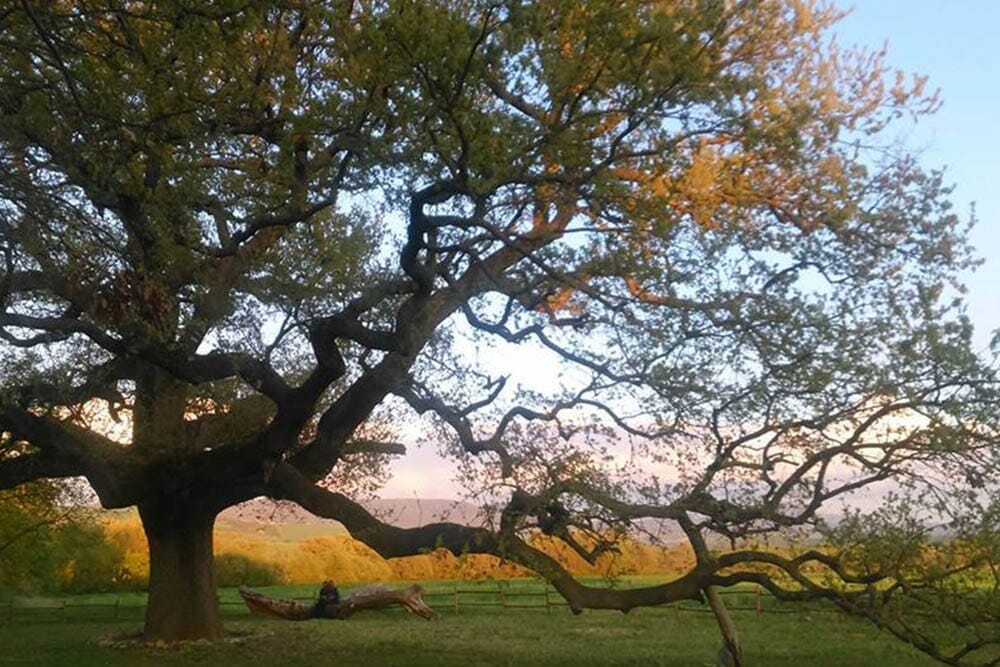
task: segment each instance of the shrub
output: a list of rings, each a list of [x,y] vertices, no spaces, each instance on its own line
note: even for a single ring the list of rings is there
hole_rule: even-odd
[[[233,587],[242,585],[257,586],[267,586],[282,583],[285,577],[281,568],[275,564],[255,559],[242,554],[230,553],[222,553],[215,556],[216,582],[219,587]]]
[[[57,544],[63,564],[56,582],[57,589],[61,592],[79,593],[88,592],[106,592],[116,588],[117,580],[123,564],[123,553],[114,543],[108,540],[103,529],[96,524],[69,524],[58,532]]]

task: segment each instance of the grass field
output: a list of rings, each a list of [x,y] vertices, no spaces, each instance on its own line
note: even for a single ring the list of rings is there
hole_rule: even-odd
[[[501,607],[555,611],[565,609],[565,602],[552,588],[546,589],[538,579],[525,578],[502,581],[485,580],[473,581],[418,581],[425,590],[425,600],[438,611],[455,611],[458,602],[458,612],[489,607]],[[118,593],[86,594],[67,597],[26,597],[0,598],[0,625],[6,621],[96,621],[142,619],[146,593]],[[828,602],[783,604],[768,594],[755,596],[755,587],[748,586],[723,590],[728,607],[737,611],[754,611],[759,607],[764,614],[840,615]],[[318,583],[258,587],[254,589],[273,597],[306,600],[315,599]],[[246,619],[249,614],[236,589],[225,588],[218,591],[223,615],[228,619]],[[663,576],[633,576],[612,582],[595,578],[580,578],[584,582],[602,586],[615,585],[623,587],[658,584],[670,578]],[[706,612],[708,608],[696,602],[686,601],[678,604],[681,613]],[[674,606],[657,609],[646,609],[646,613],[674,613]],[[355,584],[341,586],[342,593],[347,594],[363,585]],[[402,587],[411,582],[391,582],[392,587]]]
[[[212,645],[189,644],[171,648],[106,648],[98,640],[137,631],[141,622],[141,596],[96,595],[71,597],[65,610],[51,600],[16,601],[18,614],[13,621],[5,621],[0,606],[0,665],[72,666],[275,665],[428,665],[654,665],[683,667],[712,665],[719,638],[711,615],[668,608],[644,609],[628,615],[612,612],[588,612],[574,617],[564,607],[502,608],[496,605],[496,583],[460,582],[461,590],[481,592],[462,594],[460,612],[453,611],[454,582],[430,582],[428,600],[442,615],[430,623],[396,610],[363,613],[346,622],[326,621],[292,622],[249,617],[233,590],[220,591],[228,629],[239,635],[239,641]],[[929,666],[936,663],[858,620],[813,609],[788,614],[770,613],[736,612],[751,665],[783,667]],[[516,593],[541,592],[538,583],[526,579],[505,585],[507,604],[534,604],[545,599]],[[283,587],[265,590],[271,594],[288,597],[309,597],[315,587]],[[752,600],[750,594],[730,599],[735,607]]]

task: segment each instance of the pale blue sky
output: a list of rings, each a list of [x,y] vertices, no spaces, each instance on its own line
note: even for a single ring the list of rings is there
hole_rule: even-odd
[[[975,201],[978,221],[971,238],[984,264],[967,279],[969,314],[976,327],[976,342],[984,346],[992,330],[1000,327],[1000,149],[1000,2],[989,0],[838,0],[837,5],[854,8],[852,13],[837,28],[840,43],[879,47],[888,41],[888,62],[895,68],[930,76],[929,87],[940,89],[943,106],[934,116],[923,118],[912,130],[907,143],[924,148],[923,161],[926,166],[947,166],[947,179],[957,186],[953,196],[958,212],[965,214]]]

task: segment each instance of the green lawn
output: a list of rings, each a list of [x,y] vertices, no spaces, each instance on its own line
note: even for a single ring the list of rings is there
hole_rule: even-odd
[[[221,591],[228,628],[247,634],[237,643],[183,646],[167,649],[137,648],[115,649],[98,646],[98,639],[137,630],[141,621],[141,596],[121,596],[117,621],[113,619],[115,596],[80,596],[70,599],[68,609],[54,608],[51,599],[31,617],[18,607],[14,622],[6,621],[0,604],[0,665],[80,666],[207,665],[219,666],[315,665],[456,665],[656,665],[686,667],[712,665],[719,638],[711,615],[663,608],[645,609],[628,615],[612,612],[588,612],[575,617],[563,608],[516,609],[466,604],[496,601],[496,583],[459,583],[463,590],[481,589],[481,594],[461,594],[461,612],[453,612],[452,582],[427,583],[430,603],[442,613],[438,621],[426,622],[397,610],[364,613],[346,622],[328,621],[291,622],[250,617],[235,602],[235,591]],[[863,622],[834,614],[808,610],[789,614],[769,613],[766,607],[759,619],[754,612],[736,612],[750,664],[759,666],[820,667],[881,665],[920,666],[937,664]],[[288,587],[268,590],[272,594],[309,597],[314,587]],[[507,604],[544,604],[544,597],[506,596]],[[512,582],[506,592],[540,591],[536,582]],[[753,600],[752,595],[732,599],[736,606]]]
[[[145,593],[101,593],[59,597],[28,597],[0,598],[0,625],[6,621],[108,621],[128,619],[141,619],[146,598]],[[539,579],[526,578],[506,581],[421,581],[428,604],[438,610],[454,611],[457,590],[460,611],[502,606],[545,609],[547,604],[553,611],[565,606],[564,600],[552,589],[547,591]],[[755,587],[747,586],[723,590],[728,607],[737,611],[753,611],[759,605],[763,613],[823,614],[835,610],[828,602],[796,603],[782,603],[767,594],[755,596]],[[274,597],[307,600],[315,599],[319,584],[254,587],[259,591]],[[235,588],[219,590],[223,614],[228,619],[242,619],[250,616]],[[664,581],[666,576],[625,577],[612,584],[624,587],[655,584]],[[704,612],[706,608],[696,602],[686,601],[679,604],[682,611]],[[583,578],[585,582],[605,586],[610,584],[607,580]],[[348,594],[364,584],[341,586],[342,594]],[[673,612],[672,606],[657,610],[647,610],[648,614]],[[404,587],[408,582],[391,582],[392,587]]]

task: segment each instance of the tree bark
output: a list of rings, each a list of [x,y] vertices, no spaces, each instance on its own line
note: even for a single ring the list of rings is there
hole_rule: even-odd
[[[148,543],[150,560],[149,591],[144,633],[145,639],[171,641],[197,639],[220,639],[223,631],[215,580],[213,545],[214,513],[171,507],[169,512],[143,504],[139,508]]]
[[[705,590],[707,600],[719,626],[723,639],[723,643],[719,651],[717,663],[721,667],[744,667],[745,663],[740,638],[734,621],[722,598],[717,586],[708,586]]]

